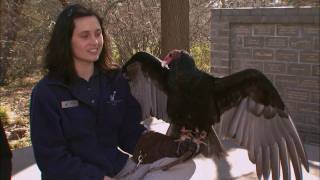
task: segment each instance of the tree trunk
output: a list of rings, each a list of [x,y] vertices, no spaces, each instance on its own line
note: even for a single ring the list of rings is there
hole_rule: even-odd
[[[19,23],[17,20],[21,14],[25,0],[16,0],[8,2],[10,4],[5,4],[5,2],[1,1],[0,12],[1,23],[0,32],[1,43],[0,52],[0,86],[5,84],[7,82],[8,78],[8,67],[10,62],[13,58],[13,53],[15,48],[14,48],[16,43],[17,33],[21,28],[18,24]]]
[[[189,51],[190,47],[189,42],[189,11],[190,7],[189,4],[189,0],[161,0],[161,59],[170,51],[174,49],[184,49]]]

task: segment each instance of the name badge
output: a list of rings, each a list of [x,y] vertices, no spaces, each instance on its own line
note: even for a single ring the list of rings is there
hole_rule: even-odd
[[[68,108],[75,107],[79,106],[79,101],[77,100],[68,100],[66,101],[61,101],[61,107],[64,108]]]

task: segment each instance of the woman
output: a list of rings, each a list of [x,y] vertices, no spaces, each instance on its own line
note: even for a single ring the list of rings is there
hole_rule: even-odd
[[[82,180],[106,180],[115,178],[120,179],[143,179],[168,179],[168,175],[182,174],[180,179],[190,179],[194,170],[194,163],[183,163],[180,169],[169,171],[165,173],[153,172],[144,176],[146,171],[157,164],[172,161],[172,158],[164,158],[151,164],[142,165],[136,170],[129,173],[135,165],[132,160],[128,160],[128,155],[119,150],[118,146],[124,151],[132,154],[139,139],[146,129],[140,124],[141,116],[140,106],[130,93],[128,84],[122,76],[120,71],[113,65],[110,57],[105,49],[105,34],[102,28],[102,19],[94,12],[78,4],[66,7],[58,17],[46,50],[45,61],[45,67],[48,73],[35,87],[32,92],[30,113],[31,137],[36,161],[42,173],[42,179],[51,180],[77,179]]]

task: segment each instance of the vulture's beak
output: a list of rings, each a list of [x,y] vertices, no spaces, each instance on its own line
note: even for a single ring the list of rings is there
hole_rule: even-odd
[[[168,66],[167,62],[165,61],[161,61],[161,66],[164,68],[170,69]]]

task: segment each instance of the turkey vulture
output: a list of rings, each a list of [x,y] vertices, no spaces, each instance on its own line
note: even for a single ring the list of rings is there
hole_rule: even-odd
[[[208,157],[212,155],[223,156],[224,150],[219,139],[224,138],[234,139],[236,143],[247,149],[250,161],[256,164],[256,170],[258,177],[268,178],[271,171],[273,179],[279,179],[280,173],[280,162],[284,179],[291,179],[290,160],[294,169],[296,179],[302,179],[301,163],[309,172],[309,166],[304,148],[289,113],[276,89],[272,84],[260,71],[253,69],[244,70],[222,78],[214,77],[200,70],[196,66],[193,58],[185,50],[173,50],[162,60],[146,52],[136,52],[123,67],[124,75],[128,78],[132,93],[141,105],[144,118],[152,116],[162,119],[170,124],[167,134],[171,136],[178,137],[183,128],[206,132],[205,144],[208,146],[201,153]]]

